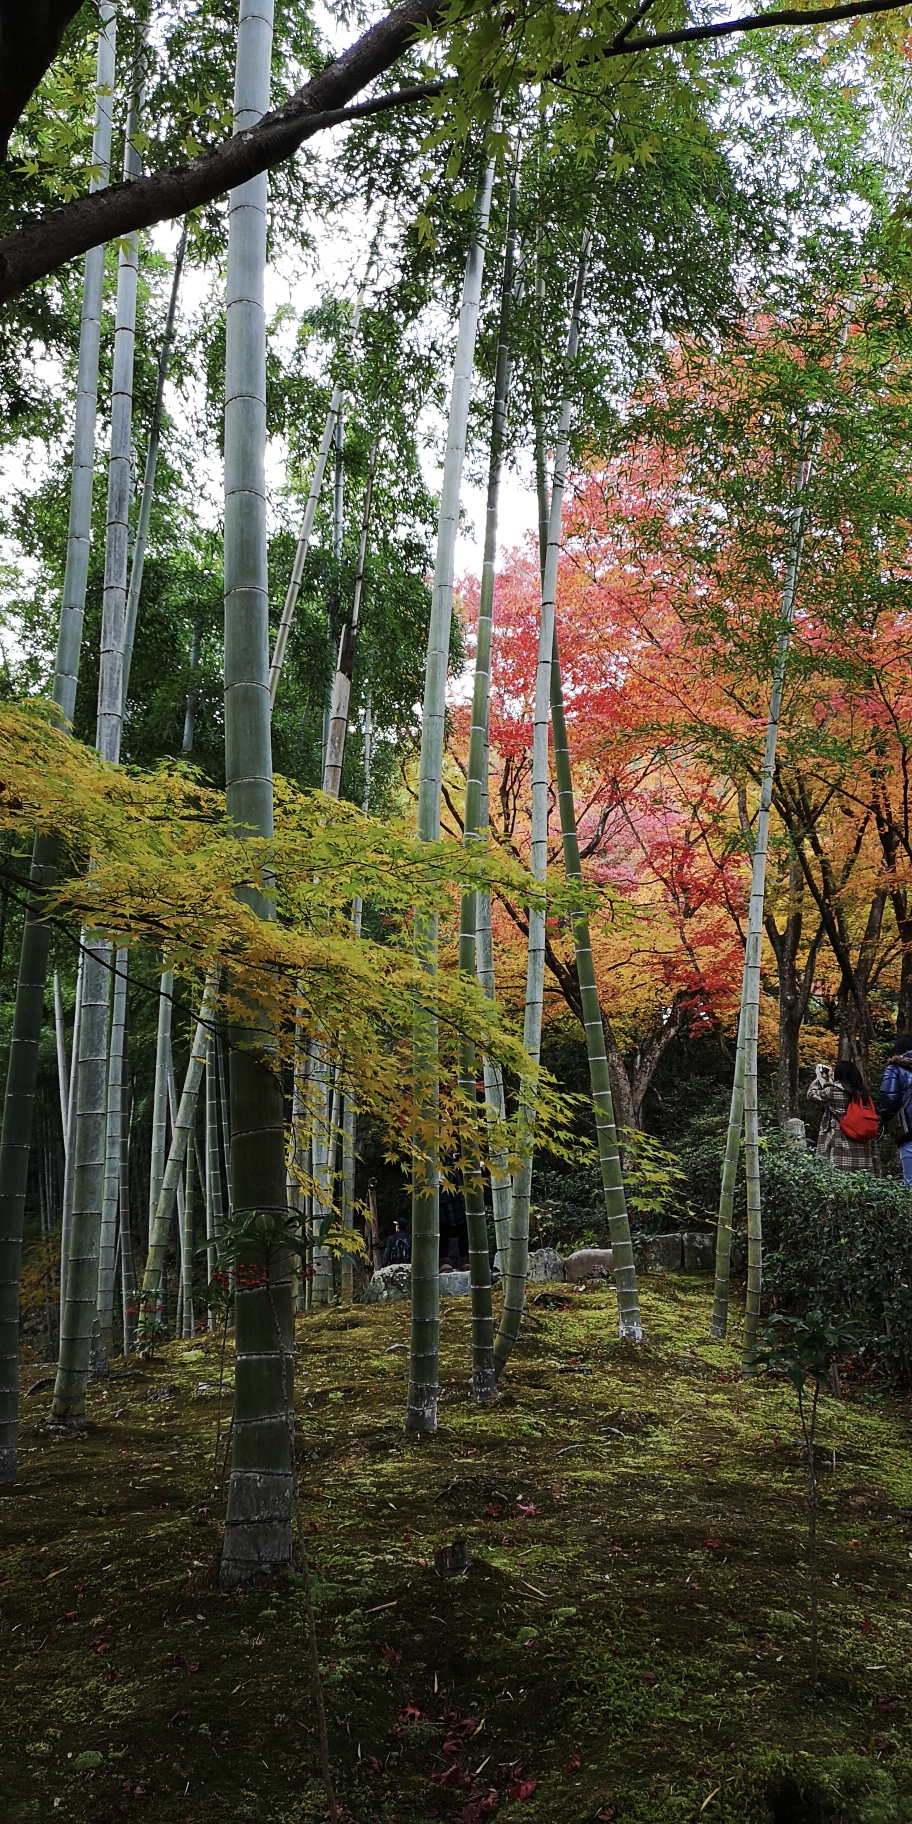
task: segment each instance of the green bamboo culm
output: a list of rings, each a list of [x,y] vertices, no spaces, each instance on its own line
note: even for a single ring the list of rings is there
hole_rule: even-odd
[[[445,723],[445,694],[449,659],[456,536],[494,166],[489,159],[475,198],[475,230],[466,263],[449,411],[426,666],[418,792],[417,834],[420,841],[434,842],[439,839]],[[414,1099],[427,1138],[413,1152],[412,1189],[412,1281],[409,1380],[405,1425],[406,1435],[418,1437],[436,1432],[439,1341],[439,1246],[438,1049],[436,1021],[430,1007],[437,970],[437,918],[424,916],[414,920],[415,956],[427,979],[426,1005],[415,1007],[412,1054]]]
[[[164,1264],[182,1172],[187,1156],[214,1020],[217,980],[212,976],[205,986],[180,1099],[172,1121],[172,1139],[162,1175],[155,1209],[150,1226],[149,1242],[140,1299],[139,1341],[147,1345],[154,1337],[154,1328],[161,1301]]]
[[[95,1369],[102,1372],[113,1350],[114,1293],[117,1213],[119,1200],[124,1120],[123,1093],[123,1065],[126,1024],[129,952],[120,947],[115,954],[115,975],[109,1047],[103,1195],[98,1272],[97,1305],[98,1336],[95,1352]]]
[[[495,370],[484,548],[477,628],[472,712],[467,763],[463,841],[467,849],[486,840],[488,735],[499,499],[511,375],[510,320],[516,265],[518,193],[514,176],[509,192],[499,334]],[[475,1399],[487,1404],[496,1394],[490,1264],[476,1090],[476,1055],[472,1040],[464,1033],[459,1036],[458,1053],[462,1164],[471,1278],[472,1381]],[[472,980],[476,972],[478,894],[474,888],[464,888],[460,900],[459,971]]]
[[[747,1206],[748,1275],[743,1348],[743,1373],[754,1376],[762,1284],[762,1222],[760,1189],[757,1084],[757,1057],[762,948],[769,821],[775,772],[778,732],[804,536],[805,494],[820,438],[811,452],[800,458],[790,525],[779,630],[775,652],[751,872],[751,882],[736,1061],[721,1187],[711,1334],[723,1339],[727,1329],[732,1213],[742,1118],[744,1123]]]
[[[34,842],[30,872],[31,903],[24,924],[10,1044],[0,1146],[0,1484],[15,1480],[17,1456],[19,1362],[19,1280],[25,1202],[51,928],[40,922],[41,896],[54,883],[59,848],[55,838],[39,837]],[[72,723],[81,650],[90,542],[104,255],[103,246],[89,250],[85,258],[80,325],[75,423],[65,572],[51,697],[67,727]],[[102,0],[97,58],[92,191],[107,184],[110,161],[115,60],[116,11],[110,0]]]
[[[205,1188],[207,1283],[211,1284],[221,1259],[224,1214],[219,1139],[218,1094],[216,1071],[215,1039],[211,1031],[208,1036],[205,1066]],[[210,1308],[208,1312],[208,1329],[213,1332],[218,1326],[215,1312]]]
[[[533,731],[530,873],[541,889],[529,907],[523,1044],[533,1067],[539,1066],[544,990],[549,768],[548,743],[552,689],[556,592],[563,503],[572,413],[569,376],[577,353],[590,238],[587,228],[580,250],[565,357],[565,387],[557,440],[542,585]],[[530,1073],[521,1085],[517,1114],[516,1149],[518,1164],[513,1179],[509,1246],[501,1318],[494,1346],[495,1367],[499,1379],[518,1336],[524,1311],[529,1247],[529,1221],[536,1120],[536,1076]]]
[[[267,536],[265,474],[266,420],[266,326],[263,297],[266,260],[267,176],[263,174],[232,191],[229,201],[225,376],[225,758],[227,814],[236,828],[267,839],[274,833],[269,681]],[[235,1262],[235,1407],[230,1478],[220,1576],[223,1590],[255,1582],[289,1565],[292,1557],[292,1472],[289,1414],[293,1407],[291,1278],[287,1255],[275,1251],[265,1263],[252,1247],[240,1246]],[[285,1224],[286,1204],[283,1097],[272,1032],[252,1023],[232,1027],[229,1066],[232,1201],[236,1224],[257,1213]],[[254,125],[269,108],[273,9],[271,0],[240,0],[233,129],[239,133]],[[244,897],[263,920],[274,916],[274,907],[263,894],[243,888]]]
[[[108,1032],[113,954],[106,936],[84,936],[84,983],[78,1060],[73,1205],[61,1330],[60,1353],[52,1407],[55,1420],[82,1425],[97,1309],[98,1271],[104,1185]],[[128,577],[129,516],[131,489],[133,398],[139,241],[136,231],[122,240],[118,251],[100,651],[95,744],[106,761],[119,763],[123,723],[123,667]],[[143,37],[135,69],[125,135],[123,169],[125,182],[142,174],[142,159],[137,148],[145,82],[145,45]]]
[[[587,1051],[600,1166],[612,1251],[618,1310],[618,1335],[639,1342],[643,1336],[635,1267],[620,1153],[618,1144],[600,1003],[592,953],[588,914],[581,910],[570,917]],[[551,713],[554,762],[566,878],[583,885],[562,685],[557,630],[555,626],[552,677]]]

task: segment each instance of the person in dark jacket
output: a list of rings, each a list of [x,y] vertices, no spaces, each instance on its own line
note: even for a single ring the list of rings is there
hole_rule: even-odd
[[[381,1267],[385,1268],[393,1264],[406,1264],[411,1262],[411,1239],[402,1221],[395,1220],[393,1232],[386,1238],[381,1259]]]
[[[904,1107],[908,1112],[910,1128],[912,1128],[912,1032],[897,1033],[895,1054],[889,1059],[881,1081],[878,1099],[878,1111],[882,1122],[886,1123]],[[909,1141],[899,1145],[899,1154],[904,1182],[912,1185],[912,1136]]]

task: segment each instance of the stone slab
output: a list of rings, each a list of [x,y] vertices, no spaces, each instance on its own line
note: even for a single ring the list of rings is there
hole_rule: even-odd
[[[675,1232],[657,1236],[645,1246],[643,1255],[645,1270],[649,1272],[661,1272],[680,1271],[682,1267],[683,1252],[681,1232]]]
[[[607,1280],[613,1278],[613,1249],[586,1248],[575,1251],[566,1258],[564,1264],[566,1280],[573,1282],[580,1282],[588,1280]]]
[[[529,1281],[542,1282],[564,1281],[565,1277],[565,1267],[563,1259],[554,1249],[544,1248],[529,1252],[527,1277]]]
[[[711,1273],[714,1271],[716,1240],[715,1231],[687,1232],[682,1236],[683,1248],[683,1264],[685,1272]]]

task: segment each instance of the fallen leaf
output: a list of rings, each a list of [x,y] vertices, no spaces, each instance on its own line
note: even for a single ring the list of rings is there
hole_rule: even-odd
[[[706,1549],[715,1550],[719,1549],[722,1543],[720,1539],[714,1538],[709,1538],[703,1541],[703,1544]]]
[[[523,1801],[531,1797],[537,1789],[537,1779],[532,1777],[522,1778],[517,1775],[508,1788],[508,1796],[516,1800]]]
[[[537,1516],[538,1511],[535,1505],[530,1503],[526,1504],[518,1501],[517,1506],[518,1512],[524,1516],[529,1517],[533,1517]]]
[[[441,1785],[471,1784],[471,1775],[455,1761],[445,1772],[432,1772],[431,1777],[432,1781]]]
[[[382,1649],[382,1658],[386,1661],[398,1664],[402,1658],[402,1651],[394,1649],[388,1645],[384,1645]]]
[[[563,1776],[568,1777],[579,1770],[581,1763],[579,1754],[574,1752],[562,1769]]]
[[[653,1686],[657,1683],[657,1675],[653,1672],[649,1671],[644,1674],[645,1681],[648,1685]]]

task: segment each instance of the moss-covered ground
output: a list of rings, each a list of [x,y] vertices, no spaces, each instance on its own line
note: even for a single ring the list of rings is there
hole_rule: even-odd
[[[683,1820],[713,1824],[881,1824],[912,1816],[912,1540],[908,1405],[862,1385],[824,1403],[820,1427],[821,1680],[809,1684],[803,1468],[793,1393],[784,1383],[741,1383],[733,1348],[707,1342],[708,1286],[699,1280],[650,1280],[643,1291],[648,1340],[641,1349],[617,1342],[611,1294],[557,1287],[540,1292],[496,1409],[480,1413],[466,1396],[467,1303],[444,1302],[441,1431],[419,1448],[401,1438],[409,1312],[404,1305],[328,1313],[300,1322],[297,1391],[301,1491],[314,1571],[334,1770],[346,1821],[479,1823],[492,1816],[529,1824]],[[40,1428],[46,1392],[26,1399],[20,1482],[0,1504],[3,1751],[0,1798],[3,1820],[147,1820],[149,1824],[314,1824],[323,1817],[300,1576],[243,1597],[220,1596],[214,1580],[222,1497],[210,1495],[215,1409],[218,1343],[205,1337],[93,1386],[87,1436],[60,1440]],[[433,1554],[462,1534],[472,1557],[466,1576],[439,1576]]]

